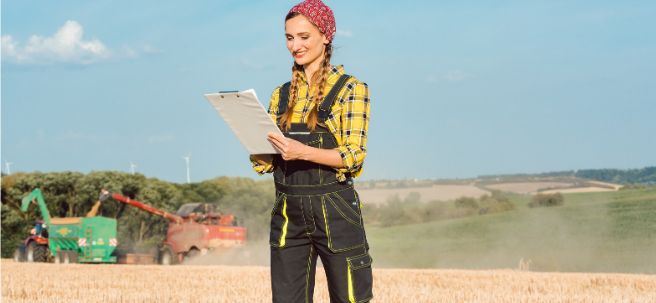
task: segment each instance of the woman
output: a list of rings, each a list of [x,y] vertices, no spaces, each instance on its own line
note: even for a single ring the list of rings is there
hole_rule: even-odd
[[[269,112],[285,136],[269,134],[268,139],[280,153],[275,155],[252,155],[251,160],[255,170],[261,174],[273,172],[276,188],[276,199],[272,212],[270,237],[273,302],[312,302],[317,256],[321,258],[327,277],[331,302],[367,302],[372,299],[372,284],[371,259],[361,216],[361,205],[351,179],[360,175],[366,151],[369,107],[369,94],[367,85],[344,73],[342,66],[331,66],[332,44],[336,29],[332,10],[319,0],[306,0],[292,8],[286,17],[285,26],[287,47],[294,59],[292,81],[276,88],[272,95]]]

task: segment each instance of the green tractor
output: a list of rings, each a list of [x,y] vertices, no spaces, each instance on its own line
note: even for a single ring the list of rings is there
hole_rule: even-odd
[[[43,220],[37,220],[30,236],[14,252],[14,262],[52,262],[65,264],[70,263],[116,263],[116,257],[111,255],[117,245],[117,236],[116,220],[108,218],[95,216],[100,205],[99,200],[86,217],[66,218],[51,218],[40,189],[36,189],[29,195],[22,200],[21,211],[27,211],[30,204],[37,204],[43,216]]]

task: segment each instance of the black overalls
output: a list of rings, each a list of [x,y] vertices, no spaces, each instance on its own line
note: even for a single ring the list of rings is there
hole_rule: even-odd
[[[344,182],[337,181],[335,168],[303,160],[286,161],[279,155],[274,155],[274,177],[276,189],[276,199],[272,212],[270,237],[271,253],[271,270],[273,302],[313,302],[313,296],[317,256],[321,257],[326,274],[331,302],[368,302],[372,297],[372,260],[368,253],[368,246],[362,221],[360,203],[349,174]],[[331,149],[338,147],[336,139],[328,129],[319,125],[314,132],[310,132],[305,123],[293,123],[289,131],[283,131],[284,136],[316,148]],[[323,124],[341,90],[350,77],[343,74],[321,104],[319,112],[319,122]],[[289,92],[289,82],[281,87],[278,115],[284,113],[288,106]]]

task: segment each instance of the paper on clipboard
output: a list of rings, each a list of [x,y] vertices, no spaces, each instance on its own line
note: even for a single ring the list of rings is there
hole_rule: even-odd
[[[250,154],[280,154],[267,139],[268,133],[275,133],[283,136],[279,129],[257,98],[253,89],[242,92],[231,92],[211,94],[204,95],[234,133]]]

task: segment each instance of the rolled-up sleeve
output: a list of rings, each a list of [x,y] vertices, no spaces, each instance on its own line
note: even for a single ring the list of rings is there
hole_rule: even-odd
[[[279,91],[281,86],[277,87],[271,95],[271,100],[269,105],[268,112],[273,121],[277,120],[276,114],[278,110],[279,96]],[[267,173],[271,173],[274,171],[273,158],[270,163],[266,165],[262,165],[257,162],[251,154],[250,159],[253,168],[259,175],[263,175]]]
[[[347,85],[339,101],[342,104],[341,109],[341,127],[339,130],[341,144],[336,149],[340,154],[343,164],[343,168],[337,168],[337,176],[340,181],[346,180],[345,173],[350,173],[352,177],[358,177],[362,172],[363,163],[367,152],[366,147],[369,118],[370,99],[368,87],[366,83],[355,80]],[[351,86],[349,91],[349,85]]]

